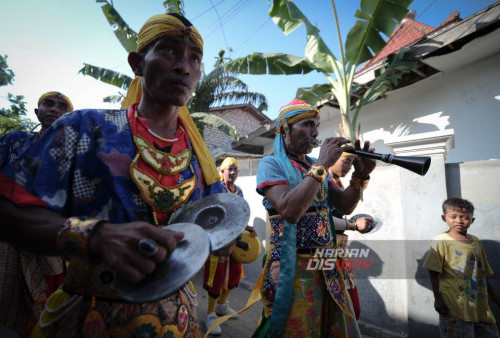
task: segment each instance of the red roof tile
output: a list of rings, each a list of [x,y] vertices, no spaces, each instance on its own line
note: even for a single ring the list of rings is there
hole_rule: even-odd
[[[360,70],[366,69],[384,59],[389,55],[398,51],[404,47],[409,46],[420,40],[436,29],[434,28],[409,18],[405,18],[396,30],[392,34],[387,41],[385,47],[371,59],[366,62],[361,68]]]

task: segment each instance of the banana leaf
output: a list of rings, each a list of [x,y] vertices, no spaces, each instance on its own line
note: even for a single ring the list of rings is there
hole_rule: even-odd
[[[163,2],[163,6],[165,7],[166,13],[177,13],[182,15],[185,16],[184,13],[184,4],[182,0],[167,0]]]
[[[316,84],[311,87],[307,88],[299,88],[296,93],[296,98],[300,99],[313,105],[318,105],[321,101],[328,100],[332,99],[332,91],[331,93],[332,86],[329,84]]]
[[[122,89],[128,89],[133,79],[126,75],[115,71],[100,67],[84,63],[84,67],[78,71],[79,73],[93,77],[98,80],[108,84],[113,85]]]
[[[346,58],[349,63],[358,65],[370,59],[385,46],[385,41],[381,34],[384,34],[390,37],[396,26],[408,12],[408,7],[414,0],[360,0],[360,8],[356,11],[355,15],[358,19],[347,35],[345,46],[346,48]]]
[[[326,44],[319,34],[319,30],[316,26],[312,25],[308,19],[297,7],[293,2],[285,0],[274,0],[269,14],[274,22],[283,32],[286,36],[291,33],[303,24],[306,26],[306,34],[307,40],[305,50],[305,58],[313,64],[315,68],[317,68],[329,73],[334,72],[336,58]]]
[[[253,53],[253,54],[242,57],[229,62],[225,66],[225,71],[246,74],[265,74],[280,75],[305,74],[318,69],[310,62],[305,58],[282,53]]]
[[[137,46],[137,40],[138,34],[128,26],[128,24],[124,21],[120,15],[110,3],[106,0],[96,0],[97,3],[105,3],[101,7],[102,11],[108,22],[111,26],[113,30],[115,35],[121,44],[128,53],[136,50]]]

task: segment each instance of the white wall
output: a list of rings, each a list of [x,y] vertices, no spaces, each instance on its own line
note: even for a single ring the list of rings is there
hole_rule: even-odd
[[[360,116],[362,138],[373,142],[377,152],[387,152],[388,148],[384,147],[383,140],[396,136],[401,132],[412,134],[448,129],[455,129],[455,148],[447,155],[446,163],[452,163],[493,159],[500,159],[500,149],[498,139],[500,128],[500,54],[496,54],[466,67],[437,74],[410,86],[389,93],[387,98],[375,102],[363,108]],[[340,121],[339,113],[330,107],[322,107],[321,112],[320,140],[332,136],[338,129]]]
[[[266,250],[268,243],[268,230],[266,225],[267,213],[262,203],[262,196],[256,192],[256,176],[239,176],[237,179],[236,184],[242,189],[244,197],[250,207],[250,216],[249,225],[253,226],[261,240],[262,245],[261,256],[262,257]],[[261,263],[261,259],[257,259],[256,261],[250,264],[244,264],[244,270],[247,282],[252,285],[257,279],[262,267]]]

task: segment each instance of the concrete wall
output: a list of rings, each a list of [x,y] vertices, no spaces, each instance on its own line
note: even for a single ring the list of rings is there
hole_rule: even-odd
[[[494,159],[500,159],[500,150],[497,138],[500,121],[500,69],[500,54],[496,54],[464,67],[440,73],[407,87],[388,93],[387,98],[375,102],[363,108],[360,116],[362,139],[372,141],[378,153],[390,150],[383,144],[385,140],[401,135],[416,134],[447,129],[455,129],[455,148],[447,155],[446,163],[453,163]],[[340,118],[338,111],[326,106],[321,109],[320,139],[333,136],[338,129]]]
[[[267,213],[262,204],[262,197],[256,191],[256,176],[239,176],[237,179],[236,184],[242,189],[244,196],[250,207],[250,218],[249,225],[253,226],[261,240],[262,248],[260,258],[252,263],[244,265],[244,270],[246,277],[245,283],[252,287],[259,275],[262,267],[262,258],[266,250],[268,244],[267,239],[268,237],[266,231],[268,231],[266,223],[267,217]]]
[[[500,291],[500,261],[494,258],[500,256],[500,225],[498,221],[500,210],[500,160],[481,161],[456,164],[445,164],[444,155],[433,155],[431,169],[423,177],[396,166],[378,162],[368,187],[364,194],[364,201],[360,202],[353,214],[368,213],[382,221],[383,225],[375,233],[363,235],[356,233],[349,234],[350,248],[370,249],[367,267],[360,266],[355,270],[362,308],[361,325],[369,325],[372,332],[385,330],[381,337],[386,335],[419,337],[423,336],[438,337],[438,316],[433,307],[434,301],[427,273],[422,267],[433,237],[447,229],[446,225],[441,219],[441,202],[448,197],[462,197],[470,200],[475,206],[475,221],[469,232],[481,238],[495,274],[489,279],[493,286]],[[243,190],[251,209],[250,224],[254,225],[263,243],[262,255],[268,239],[265,210],[262,205],[262,197],[255,192],[256,176],[238,177],[237,183]],[[261,259],[245,266],[246,280],[243,284],[252,287],[260,272]],[[496,318],[500,321],[500,308],[491,303]],[[350,174],[343,181],[347,185]]]
[[[438,316],[433,307],[434,300],[427,272],[422,266],[429,249],[432,237],[447,230],[447,226],[441,219],[441,202],[448,197],[460,197],[468,199],[475,205],[475,221],[469,232],[480,238],[486,251],[490,264],[495,272],[489,279],[494,288],[500,292],[500,261],[495,258],[500,256],[500,224],[497,216],[500,211],[500,160],[481,161],[439,166],[435,163],[440,160],[432,156],[433,165],[427,175],[422,177],[394,166],[379,164],[373,174],[368,188],[364,194],[364,202],[361,202],[353,213],[367,213],[383,220],[383,226],[376,233],[364,235],[355,233],[350,235],[350,248],[371,248],[370,259],[375,257],[375,262],[366,271],[362,268],[356,272],[357,282],[362,308],[361,321],[375,325],[375,330],[381,328],[392,331],[390,334],[414,337],[438,337]],[[500,318],[500,308],[489,302],[498,322]],[[446,166],[446,186],[435,182],[442,182],[440,171],[444,171]]]
[[[480,161],[457,164],[446,165],[448,197],[461,197],[469,200],[475,205],[475,220],[470,229],[470,233],[474,234],[480,238],[487,254],[489,262],[495,272],[495,274],[489,278],[495,288],[500,294],[500,260],[496,259],[500,256],[500,222],[498,216],[500,213],[500,160],[493,160],[489,161]],[[492,309],[496,315],[497,325],[500,321],[500,308],[490,302]]]

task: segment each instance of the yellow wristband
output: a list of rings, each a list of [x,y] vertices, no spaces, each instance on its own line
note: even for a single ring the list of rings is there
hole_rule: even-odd
[[[350,186],[359,191],[362,190],[366,189],[367,186],[369,181],[369,176],[365,179],[363,180],[353,175],[351,178],[350,182]]]
[[[366,189],[367,186],[370,178],[369,176],[363,180],[356,176],[352,175],[351,178],[350,182],[350,186],[356,190],[358,190],[360,193],[359,199],[362,201],[363,201],[363,190]]]
[[[349,230],[358,231],[358,228],[355,220],[348,220],[346,219],[347,224],[346,226],[346,230]]]
[[[327,173],[325,166],[321,165],[313,164],[307,173],[307,175],[312,177],[319,181],[321,184],[325,180]]]

